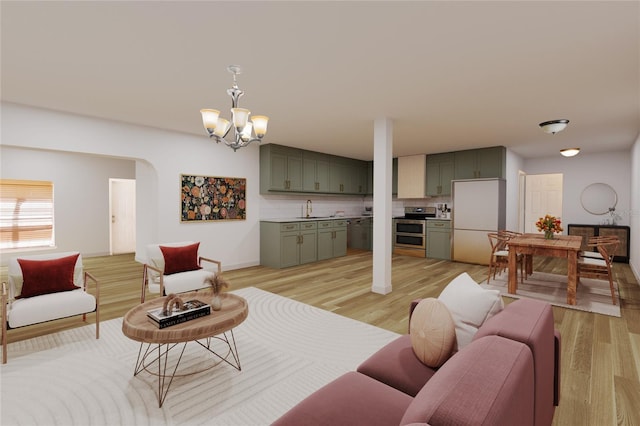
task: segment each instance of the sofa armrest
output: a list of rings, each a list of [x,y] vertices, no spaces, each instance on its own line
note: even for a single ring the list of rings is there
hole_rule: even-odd
[[[160,292],[160,296],[163,296],[164,290],[164,281],[163,277],[164,271],[159,269],[146,263],[143,266],[143,275],[141,297],[141,303],[144,303],[146,298],[146,291],[148,286],[149,274],[149,270],[153,271],[157,273],[159,277]]]
[[[217,266],[217,273],[220,274],[221,274],[222,270],[221,269],[221,261],[216,260],[200,256],[199,259],[198,263],[201,267],[202,265],[203,260],[204,261],[218,265]]]
[[[557,406],[559,405],[560,393],[560,386],[561,370],[560,372],[561,364],[561,335],[558,330],[554,330],[554,334],[555,350],[554,354],[555,356],[554,362],[555,366],[554,371],[554,405]]]
[[[522,343],[497,336],[489,336],[475,340],[449,359],[425,385],[407,409],[400,425],[420,424],[483,425],[513,425],[532,426],[534,418],[534,375],[532,354],[528,346]]]

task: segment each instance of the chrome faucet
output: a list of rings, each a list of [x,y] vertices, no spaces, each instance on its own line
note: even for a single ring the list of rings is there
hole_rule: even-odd
[[[307,200],[306,203],[306,217],[308,218],[310,217],[310,213],[312,213],[312,202],[311,200]]]

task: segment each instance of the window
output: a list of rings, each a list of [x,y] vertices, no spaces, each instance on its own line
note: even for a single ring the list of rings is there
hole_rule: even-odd
[[[45,247],[52,247],[54,243],[53,220],[53,183],[46,181],[36,181],[0,179],[0,249],[11,249]]]

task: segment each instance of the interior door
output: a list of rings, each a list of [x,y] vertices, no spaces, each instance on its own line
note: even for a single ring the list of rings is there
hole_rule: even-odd
[[[539,233],[535,226],[536,221],[547,214],[557,217],[562,217],[562,196],[563,174],[541,174],[537,175],[526,175],[525,182],[525,233]]]
[[[111,254],[131,253],[135,252],[136,246],[136,209],[135,211],[136,191],[135,180],[129,179],[110,179],[110,235],[111,245],[110,250]]]

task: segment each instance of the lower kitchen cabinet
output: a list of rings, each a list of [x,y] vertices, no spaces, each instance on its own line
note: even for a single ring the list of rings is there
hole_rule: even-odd
[[[356,249],[368,250],[372,250],[372,236],[373,218],[358,218],[356,219],[352,219],[348,231],[348,247]]]
[[[451,259],[451,220],[427,220],[426,233],[426,257],[429,258],[449,260]]]
[[[318,261],[318,241],[317,222],[313,221],[305,221],[303,222],[261,222],[260,227],[260,261],[261,265],[276,268],[283,268]]]
[[[345,256],[347,252],[347,220],[339,219],[341,220],[335,220],[321,221],[317,222],[318,246],[317,256],[318,260],[323,260],[335,257]]]

